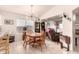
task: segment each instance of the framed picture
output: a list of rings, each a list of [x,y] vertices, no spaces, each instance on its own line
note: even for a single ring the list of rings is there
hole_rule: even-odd
[[[4,22],[4,24],[13,25],[14,23],[14,21],[10,19],[5,19]]]

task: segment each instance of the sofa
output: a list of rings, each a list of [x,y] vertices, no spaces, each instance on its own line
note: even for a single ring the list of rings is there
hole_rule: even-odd
[[[56,42],[60,42],[60,33],[55,32],[54,29],[51,28],[47,28],[50,30],[46,32],[48,38],[53,41]]]

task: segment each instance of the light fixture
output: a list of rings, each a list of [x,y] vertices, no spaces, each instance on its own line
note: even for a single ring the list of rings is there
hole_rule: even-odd
[[[30,15],[31,19],[31,21],[34,16],[33,15],[33,10],[32,12],[33,8],[33,5],[30,5],[31,11],[31,17]]]
[[[30,5],[30,10],[31,8],[30,12],[31,10],[31,15],[30,16],[31,20],[36,20],[34,19],[39,20],[40,20],[40,18],[35,16],[33,12],[34,11],[33,7],[34,9],[34,5]]]

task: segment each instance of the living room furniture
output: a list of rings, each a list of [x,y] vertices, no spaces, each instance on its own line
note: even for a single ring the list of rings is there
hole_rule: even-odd
[[[41,22],[41,30],[45,32],[45,22]]]
[[[9,43],[11,43],[15,41],[15,36],[10,36],[9,41]]]
[[[49,39],[53,41],[58,43],[59,41],[60,43],[60,33],[55,32],[54,29],[50,28],[48,28],[49,30],[50,31],[46,32]]]
[[[4,53],[9,53],[9,35],[5,36],[0,37],[0,52],[3,52],[4,50]],[[4,37],[6,40],[3,40]]]
[[[66,35],[62,35],[61,37],[60,35],[60,39],[61,49],[66,48],[67,50],[68,51],[69,51],[70,45],[70,37]]]
[[[26,31],[24,31],[22,35],[22,39],[23,41],[26,37]]]
[[[41,21],[36,21],[35,24],[35,32],[40,33],[42,31],[46,32],[45,31],[45,22]]]
[[[46,48],[45,40],[45,36],[44,32],[36,33],[30,32],[26,32],[26,39],[24,39],[24,44],[23,44],[25,48],[28,44],[32,46],[32,47],[36,46],[36,45],[41,47],[41,52],[42,50],[42,48],[44,44]]]
[[[15,41],[14,38],[15,40],[15,36],[14,35],[10,35],[9,38],[9,43],[11,43]],[[4,37],[3,40],[6,40]]]
[[[40,22],[35,22],[35,31],[36,33],[40,33]]]
[[[41,52],[44,45],[45,46],[47,50],[47,47],[45,41],[45,32],[42,32],[41,36],[37,37],[36,38],[36,42],[41,48]]]

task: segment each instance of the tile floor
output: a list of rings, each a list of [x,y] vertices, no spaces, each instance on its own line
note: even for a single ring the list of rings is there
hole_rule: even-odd
[[[26,50],[23,46],[23,42],[22,41],[10,43],[10,54],[75,54],[79,53],[79,50],[77,46],[77,50],[73,52],[71,51],[66,51],[66,49],[62,49],[60,48],[60,44],[58,44],[49,40],[46,40],[46,43],[47,49],[44,47],[42,51],[41,50],[38,46],[38,48],[34,48],[30,46],[27,46]]]
[[[58,44],[49,40],[46,40],[46,43],[47,49],[44,47],[42,51],[41,50],[40,48],[35,48],[28,46],[27,46],[26,50],[23,46],[23,42],[22,41],[18,42],[11,43],[10,46],[10,54],[58,54],[69,53],[73,53],[69,51],[68,53],[66,50],[67,49],[62,49],[60,48],[60,44]]]

